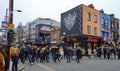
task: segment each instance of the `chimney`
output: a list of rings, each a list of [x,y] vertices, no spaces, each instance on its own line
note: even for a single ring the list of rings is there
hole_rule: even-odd
[[[94,8],[93,4],[89,4],[88,7],[92,8],[93,10]]]

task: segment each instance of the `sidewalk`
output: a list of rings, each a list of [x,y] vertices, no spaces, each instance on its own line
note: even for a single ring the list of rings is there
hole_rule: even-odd
[[[22,71],[25,67],[23,64],[19,63],[18,66],[18,71]],[[11,70],[6,70],[9,71],[13,71]]]
[[[18,64],[18,71],[22,71],[25,67],[23,64]]]

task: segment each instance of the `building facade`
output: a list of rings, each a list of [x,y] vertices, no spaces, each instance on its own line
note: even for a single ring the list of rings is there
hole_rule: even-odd
[[[35,31],[36,33],[35,29],[36,25],[41,24],[45,24],[53,26],[60,26],[60,23],[56,21],[49,18],[38,18],[34,20],[35,21],[29,22],[27,24],[27,28],[26,26],[27,30],[26,32],[27,36],[27,41],[25,42],[34,43],[35,43],[35,38],[36,40],[35,35]]]
[[[82,18],[83,18],[82,22],[83,26],[82,24],[83,33],[81,34],[85,34],[95,36],[100,36],[100,22],[98,21],[100,21],[99,17],[100,19],[100,14],[98,10],[94,9],[94,6],[92,5],[88,5],[90,6],[83,5],[83,9]]]
[[[100,37],[100,14],[98,10],[94,9],[94,6],[91,4],[87,6],[82,4],[68,11],[61,14],[61,37],[64,39],[62,39],[64,42],[69,44],[70,45],[75,47],[79,45],[80,46],[87,51],[87,47],[88,49],[89,47],[93,49],[98,46],[101,46],[98,44],[100,44],[99,42],[101,38]]]
[[[100,13],[100,36],[104,38],[104,41],[106,41],[108,37],[109,39],[111,37],[110,34],[110,16],[107,14],[103,12],[105,11],[101,10]]]
[[[51,40],[50,36],[50,32],[53,30],[54,30],[56,29],[52,26],[47,24],[38,24],[37,26],[36,24],[35,31],[35,43],[41,45],[46,44],[44,45],[49,44],[50,44]]]
[[[119,38],[119,19],[117,18],[115,18],[114,14],[110,14],[110,23],[111,35],[111,39],[112,37],[114,41],[117,42]]]
[[[120,19],[119,21],[119,40],[120,38]]]
[[[61,43],[60,30],[60,28],[56,29],[52,31],[51,30],[50,36],[51,34],[51,43],[55,44],[56,43]]]
[[[25,42],[26,42],[26,26],[22,26],[22,22],[21,24],[20,22],[15,31],[16,35],[16,42],[20,43],[21,44]]]

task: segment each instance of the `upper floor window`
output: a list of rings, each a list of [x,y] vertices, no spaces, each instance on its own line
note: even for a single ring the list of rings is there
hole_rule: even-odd
[[[97,27],[94,27],[94,34],[97,35]]]
[[[98,16],[94,15],[94,22],[97,23],[97,17]]]
[[[35,30],[35,28],[32,29]]]
[[[108,26],[108,19],[106,19],[105,22],[105,26]]]
[[[88,34],[91,34],[91,25],[90,27],[88,24],[87,29]]]
[[[104,18],[102,18],[101,21],[102,24],[104,24]]]
[[[87,16],[87,18],[90,22],[91,18],[91,15],[88,11]]]

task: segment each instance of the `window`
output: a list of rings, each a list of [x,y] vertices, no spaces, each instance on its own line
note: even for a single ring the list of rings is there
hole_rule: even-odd
[[[113,23],[111,23],[113,29],[114,26]]]
[[[107,37],[109,37],[109,33],[107,33]]]
[[[98,16],[94,15],[94,22],[97,23],[97,17]]]
[[[106,19],[105,22],[105,26],[108,26],[108,19]]]
[[[97,27],[94,27],[94,34],[97,35]]]
[[[103,32],[102,31],[102,36],[105,37],[105,33]]]
[[[88,34],[91,34],[91,25],[90,27],[88,24],[87,29]]]
[[[104,18],[101,19],[102,24],[104,24]]]
[[[87,16],[87,18],[90,22],[91,18],[91,15],[88,11]]]

